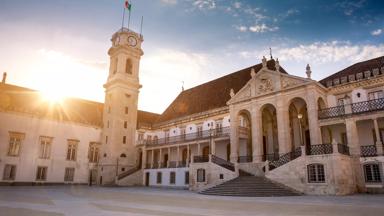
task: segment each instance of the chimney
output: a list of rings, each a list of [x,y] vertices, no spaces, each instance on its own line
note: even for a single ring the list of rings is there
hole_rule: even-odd
[[[2,84],[5,84],[6,82],[7,73],[5,72],[3,73]]]

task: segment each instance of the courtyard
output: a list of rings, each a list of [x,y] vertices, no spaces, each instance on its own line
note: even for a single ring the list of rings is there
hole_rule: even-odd
[[[79,215],[83,216],[92,215],[110,215],[114,216],[125,215],[192,216],[237,215],[340,215],[364,215],[368,216],[383,215],[384,209],[384,195],[368,195],[364,194],[347,196],[307,196],[285,197],[255,197],[251,198],[241,197],[224,197],[200,195],[186,190],[180,190],[137,187],[99,187],[77,186],[37,186],[35,187],[0,187],[0,215],[8,216],[17,215],[40,216]]]

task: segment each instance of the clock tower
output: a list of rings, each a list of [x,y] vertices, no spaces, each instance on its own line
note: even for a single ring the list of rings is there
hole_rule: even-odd
[[[103,125],[101,141],[102,145],[99,165],[99,178],[98,180],[100,184],[110,184],[114,182],[117,175],[137,165],[139,159],[135,147],[135,139],[137,120],[138,100],[139,90],[141,87],[139,80],[139,67],[140,59],[143,54],[141,47],[143,40],[142,35],[136,33],[126,28],[122,28],[112,36],[112,46],[109,50],[110,62],[109,73],[107,81],[104,85],[105,91],[105,96],[103,116]]]

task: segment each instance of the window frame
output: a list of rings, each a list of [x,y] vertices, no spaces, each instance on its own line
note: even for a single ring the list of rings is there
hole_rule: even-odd
[[[76,161],[77,159],[77,150],[79,142],[78,140],[69,139],[67,143],[67,151],[66,160],[69,161]]]
[[[380,164],[376,163],[365,163],[363,166],[364,175],[365,181],[365,183],[372,184],[378,184],[382,183],[383,179],[382,178],[382,173]],[[367,169],[369,167],[371,174],[371,180],[368,179],[368,176]],[[373,169],[376,168],[377,168],[377,170]]]
[[[156,183],[158,184],[162,184],[162,172],[157,172],[156,179]]]
[[[176,172],[175,171],[171,171],[170,173],[169,184],[171,185],[175,185],[176,183]]]
[[[99,161],[100,155],[100,144],[96,142],[90,142],[88,152],[88,159],[90,163],[97,163]]]
[[[14,164],[6,164],[4,165],[3,176],[3,180],[6,181],[14,181],[16,178],[17,166]],[[9,167],[10,167],[10,170],[8,169],[6,168]],[[10,173],[7,175],[5,174]],[[10,171],[8,172],[7,172],[8,170]]]
[[[18,157],[20,156],[22,143],[25,137],[25,135],[24,133],[16,132],[11,132],[11,131],[9,132],[8,147],[7,156],[12,157]]]
[[[196,174],[197,172],[196,177],[196,181],[199,182],[204,182],[206,181],[205,170],[206,169],[199,168],[198,170],[197,168]]]
[[[66,167],[64,173],[64,182],[74,182],[75,172],[75,168],[73,167]]]
[[[53,137],[44,136],[40,136],[39,141],[39,158],[42,159],[50,159],[51,155],[51,153]]]
[[[185,180],[184,178],[184,183],[185,185],[189,185],[189,178],[190,174],[189,176],[189,171],[185,171],[184,176]]]
[[[47,175],[48,167],[46,166],[38,166],[37,168],[36,177],[36,181],[46,181],[47,179]]]
[[[308,183],[312,183],[317,184],[326,183],[326,172],[325,165],[320,163],[313,163],[307,165],[307,179]]]

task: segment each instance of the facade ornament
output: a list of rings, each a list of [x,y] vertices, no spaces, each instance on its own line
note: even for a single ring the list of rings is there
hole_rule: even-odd
[[[306,69],[307,78],[310,79],[311,79],[311,72],[312,74],[311,70],[310,66],[311,65],[307,64]]]
[[[263,68],[267,68],[267,58],[266,60],[265,56],[263,56],[262,61],[262,66]]]
[[[277,72],[279,72],[280,67],[278,57],[275,62],[275,67]]]
[[[264,93],[269,91],[273,91],[274,88],[271,80],[267,78],[265,78],[260,80],[260,84],[258,89],[259,91],[259,93]]]
[[[256,74],[254,68],[251,68],[251,73],[250,74],[252,78],[254,78]]]
[[[230,89],[230,95],[232,99],[235,95],[233,88]]]

